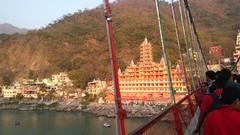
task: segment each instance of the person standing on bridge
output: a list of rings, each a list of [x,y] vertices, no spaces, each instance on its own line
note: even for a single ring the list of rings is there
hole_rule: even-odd
[[[208,115],[206,118],[204,129],[204,135],[239,135],[240,133],[240,84],[232,82],[228,82],[224,88],[223,90],[222,97],[222,101],[224,105],[210,113]]]
[[[208,88],[207,93],[213,92],[216,88],[215,83],[216,77],[216,73],[213,71],[211,70],[206,72],[206,77],[208,85]]]
[[[212,85],[215,85],[209,87],[209,91],[204,96],[202,100],[202,102],[200,108],[200,114],[198,120],[197,126],[193,134],[195,134],[199,133],[202,126],[204,122],[204,120],[208,113],[209,113],[215,109],[221,106],[220,99],[223,89],[226,83],[232,79],[232,75],[230,70],[226,69],[222,69],[222,70],[218,72],[216,80]],[[206,75],[208,75],[208,72],[206,72]],[[210,71],[210,75],[214,75],[211,73]]]

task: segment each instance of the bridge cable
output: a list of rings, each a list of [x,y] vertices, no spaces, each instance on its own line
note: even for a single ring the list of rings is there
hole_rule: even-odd
[[[192,57],[191,57],[193,60],[195,71],[195,76],[198,78],[195,78],[199,80],[197,81],[200,82],[198,76],[198,69],[197,62],[195,58],[196,48],[196,44],[194,42],[195,40],[191,25],[190,20],[185,9],[186,8],[182,8],[184,9],[184,15],[186,19],[187,27],[187,31],[189,35],[190,39],[189,38],[190,42],[189,41],[191,48],[192,48],[190,52]],[[199,84],[199,83],[195,83],[198,84]]]
[[[190,21],[192,25],[194,33],[196,37],[198,44],[199,47],[204,61],[207,71],[208,70],[207,63],[204,55],[203,54],[202,46],[200,41],[198,33],[194,22],[190,6],[189,7],[189,3],[188,0],[183,0],[186,8],[188,12]]]
[[[176,13],[174,4],[173,0],[171,2],[172,15],[174,22],[175,30],[177,41],[179,55],[181,63],[180,64],[182,70],[184,74],[184,78],[185,84],[186,85],[188,94],[190,93],[190,91],[188,83],[187,75],[184,60],[183,62],[183,57],[181,51],[181,46],[179,36],[179,30],[178,25],[176,19]]]
[[[162,48],[164,59],[166,66],[168,79],[169,89],[171,96],[173,104],[177,103],[176,102],[175,97],[175,90],[174,92],[171,76],[170,66],[169,64],[167,50],[165,43],[165,38],[163,30],[163,18],[161,12],[161,6],[160,2],[161,4],[160,0],[155,0],[157,13],[158,19],[159,28],[160,36],[162,47]]]
[[[203,59],[202,59],[200,50],[197,44],[196,37],[194,36],[192,27],[190,27],[193,40],[194,44],[194,48],[196,53],[195,57],[196,55],[196,60],[195,64],[197,62],[199,63],[197,67],[197,63],[196,66],[197,69],[196,69],[198,73],[198,76],[201,78],[197,78],[201,80],[198,80],[200,85],[203,81],[204,76],[206,71],[205,70],[204,71],[205,67],[200,67],[205,65],[204,64]],[[200,57],[198,57],[198,52],[199,54]]]
[[[203,73],[202,71],[202,75],[205,75],[205,73],[207,69],[208,68],[204,68],[207,67],[204,61],[205,61],[204,56],[203,58],[203,54],[200,47],[202,47],[198,44],[197,37],[194,33],[194,29],[192,24],[191,26],[191,22],[190,18],[191,18],[189,14],[185,8],[182,9],[184,9],[184,13],[186,14],[184,14],[188,21],[188,25],[191,33],[191,35],[193,39],[192,38],[193,43],[195,39],[196,44],[195,43],[193,44],[197,45],[197,47],[199,51],[201,58],[199,59],[201,63],[202,60],[202,64],[200,64],[206,67],[200,68],[201,70],[202,68]],[[184,6],[184,2],[182,0],[182,6]],[[203,79],[205,76],[202,76]]]
[[[183,5],[183,2],[180,0],[180,4],[181,4],[183,8],[182,7],[184,16],[186,27],[186,33],[190,48],[189,49],[190,57],[189,59],[191,60],[193,71],[193,80],[194,78],[195,88],[196,88],[198,83],[195,82],[196,81],[198,80],[195,80],[197,75],[197,66],[195,58],[194,60],[194,55],[195,51],[194,53],[195,48],[193,38],[194,40],[193,34],[191,30],[191,25],[189,24],[191,24],[189,20],[190,20],[187,14],[186,10]]]
[[[188,63],[190,68],[190,75],[192,84],[191,85],[192,90],[193,90],[197,89],[195,88],[195,84],[193,76],[193,70],[192,63],[189,51],[188,40],[187,41],[188,36],[186,31],[185,26],[183,15],[182,7],[181,5],[181,1],[179,0],[178,3],[180,16],[183,33],[185,46],[185,47],[188,59],[189,59]]]

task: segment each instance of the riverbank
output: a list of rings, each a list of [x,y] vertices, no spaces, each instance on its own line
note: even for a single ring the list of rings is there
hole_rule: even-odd
[[[115,117],[114,116],[114,104],[101,104],[95,103],[85,104],[81,104],[81,101],[77,99],[71,99],[60,101],[55,100],[51,101],[30,100],[19,100],[21,101],[16,100],[12,100],[0,99],[0,110],[8,110],[29,111],[46,111],[67,112],[84,112],[91,113],[97,116]],[[127,116],[128,118],[139,117],[137,118],[146,117],[151,117],[159,113],[167,107],[167,105],[159,105],[139,104],[126,104],[122,106],[127,112]]]
[[[127,117],[131,118],[132,117],[139,117],[137,118],[146,117],[151,117],[155,115],[160,113],[160,112],[166,108],[166,106],[164,105],[144,105],[132,104],[130,105],[123,105],[123,107],[126,111],[127,113]],[[95,114],[95,115],[100,116],[114,117],[114,104],[97,104],[93,103],[89,105],[88,108],[84,109],[83,111]]]

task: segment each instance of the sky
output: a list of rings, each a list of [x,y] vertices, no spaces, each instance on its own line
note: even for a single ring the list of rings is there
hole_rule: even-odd
[[[20,28],[35,29],[39,29],[39,28],[47,26],[47,25],[55,20],[60,18],[64,15],[71,13],[77,12],[79,10],[90,9],[95,7],[103,3],[103,0],[0,0],[0,24],[3,23],[9,23]],[[110,0],[110,2],[114,1],[115,0]]]
[[[0,0],[0,24],[3,23],[9,23],[20,28],[36,29],[47,26],[50,23],[57,19],[61,18],[62,16],[67,14],[76,12],[81,9],[82,10],[86,9],[86,8],[90,9],[102,4],[103,0]]]

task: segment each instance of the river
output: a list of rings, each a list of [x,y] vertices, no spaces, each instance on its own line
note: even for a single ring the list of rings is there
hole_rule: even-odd
[[[115,122],[113,118],[97,117],[88,113],[74,112],[31,112],[25,111],[27,112],[21,111],[0,111],[0,135],[115,135]],[[143,119],[129,119],[125,120],[125,125],[127,133],[131,131],[132,129],[136,128],[148,120],[145,118]],[[110,128],[106,128],[102,126],[106,122],[110,123],[113,126]],[[20,126],[16,126],[15,124],[18,120],[20,122]]]

